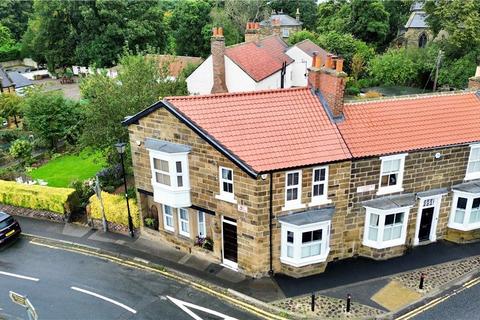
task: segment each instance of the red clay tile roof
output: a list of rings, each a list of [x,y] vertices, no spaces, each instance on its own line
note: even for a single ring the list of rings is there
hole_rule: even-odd
[[[157,62],[161,69],[165,64],[168,64],[169,72],[168,76],[178,77],[185,67],[186,67],[190,64],[197,66],[201,64],[204,60],[203,58],[199,57],[184,56],[164,55],[150,55],[148,56],[154,58]]]
[[[294,45],[303,51],[310,56],[313,57],[313,52],[318,52],[318,54],[322,59],[322,65],[324,65],[326,58],[329,53],[325,50],[314,43],[310,40],[306,39]]]
[[[308,88],[294,88],[242,93],[231,93],[199,96],[177,97],[165,98],[168,102],[236,156],[257,172],[288,168],[346,159],[351,158],[348,150],[339,133],[338,129],[329,119],[318,99]]]
[[[354,157],[362,157],[410,151],[414,150],[480,141],[480,97],[471,91],[462,93],[434,95],[420,97],[402,98],[347,104],[344,109],[345,121],[339,124],[339,128],[351,152]]]
[[[257,42],[246,42],[226,48],[225,55],[229,58],[251,77],[253,79],[258,82],[273,74],[281,69],[283,62],[292,63],[294,60],[284,53],[288,47],[286,43],[278,36],[269,36]]]

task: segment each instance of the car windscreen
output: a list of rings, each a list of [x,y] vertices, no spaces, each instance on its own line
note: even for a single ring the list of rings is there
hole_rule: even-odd
[[[7,218],[1,221],[0,222],[0,230],[7,227],[13,223],[14,221],[13,217],[7,217]]]

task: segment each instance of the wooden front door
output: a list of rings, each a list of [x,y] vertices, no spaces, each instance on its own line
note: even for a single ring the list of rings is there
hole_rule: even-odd
[[[223,263],[224,265],[237,270],[238,265],[237,263],[238,255],[237,232],[237,227],[236,220],[224,217],[223,216],[222,223],[222,228],[223,250]]]
[[[430,207],[428,208],[423,208],[422,212],[419,231],[419,241],[428,241],[430,238],[430,236],[432,224],[434,212],[434,207]]]

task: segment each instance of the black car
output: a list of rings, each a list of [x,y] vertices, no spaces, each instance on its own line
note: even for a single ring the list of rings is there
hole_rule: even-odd
[[[18,222],[11,216],[5,213],[0,211],[0,244],[2,244],[13,238],[21,233],[21,228]]]

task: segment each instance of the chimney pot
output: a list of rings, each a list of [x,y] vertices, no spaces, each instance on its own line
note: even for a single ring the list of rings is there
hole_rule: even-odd
[[[317,68],[321,68],[322,64],[322,58],[319,54],[318,56],[317,54],[315,67]]]
[[[223,28],[222,27],[218,27],[218,36],[224,37],[223,36]]]
[[[316,62],[318,53],[319,52],[315,51],[311,54],[313,54],[312,61],[312,67],[315,67],[316,66]]]
[[[343,66],[344,60],[340,58],[336,60],[336,71],[338,72],[342,72],[343,70]]]
[[[330,54],[328,54],[326,59],[325,66],[326,68],[330,68],[330,70],[333,66],[332,55]]]
[[[215,27],[213,27],[212,32],[212,36],[214,36],[214,38],[217,34],[217,28]]]
[[[260,23],[259,22],[255,22],[255,29],[260,29]]]

